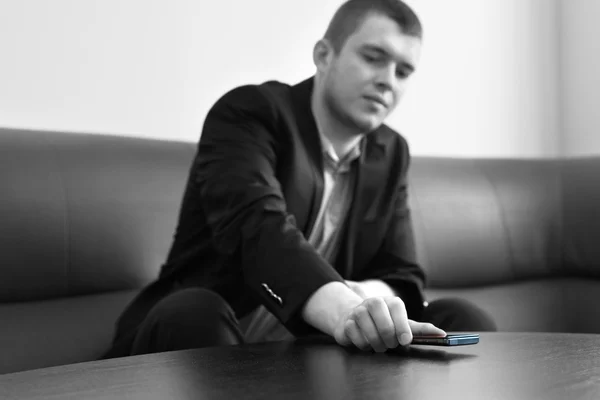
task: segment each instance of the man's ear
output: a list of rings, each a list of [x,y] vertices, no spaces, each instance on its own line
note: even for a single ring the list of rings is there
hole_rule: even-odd
[[[321,39],[317,41],[313,49],[313,60],[316,67],[318,71],[322,71],[328,68],[329,65],[333,56],[333,48],[330,43],[327,39]]]

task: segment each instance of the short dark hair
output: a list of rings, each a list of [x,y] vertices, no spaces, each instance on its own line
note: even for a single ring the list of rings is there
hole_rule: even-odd
[[[418,17],[410,7],[401,0],[348,0],[340,6],[333,16],[325,33],[324,38],[330,41],[336,53],[339,53],[347,39],[364,21],[367,16],[373,14],[377,14],[387,16],[396,22],[404,34],[422,39],[422,26]]]

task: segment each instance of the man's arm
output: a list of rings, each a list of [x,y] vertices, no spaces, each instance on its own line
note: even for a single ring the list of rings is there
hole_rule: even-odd
[[[348,287],[362,298],[365,299],[373,297],[382,296],[397,296],[396,291],[385,282],[379,279],[371,279],[363,281],[357,282],[359,281],[346,280],[345,282],[348,286]]]

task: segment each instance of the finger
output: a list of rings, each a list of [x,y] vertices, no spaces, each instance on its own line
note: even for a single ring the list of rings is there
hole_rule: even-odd
[[[354,320],[351,319],[345,322],[345,333],[349,340],[358,348],[362,350],[367,350],[371,349],[371,348],[367,340],[362,334],[358,326]]]
[[[412,332],[407,315],[406,309],[403,301],[398,297],[387,297],[383,299],[386,301],[395,329],[395,334],[400,345],[405,346],[409,344],[412,340]]]
[[[344,323],[341,328],[341,334],[337,331],[339,328],[335,331],[334,337],[338,344],[342,345],[343,346],[348,346],[353,345],[353,343],[346,333],[346,328]]]
[[[439,336],[443,337],[446,336],[446,332],[430,323],[425,323],[417,322],[409,319],[409,323],[413,336]]]
[[[372,348],[377,352],[383,352],[386,350],[386,346],[380,336],[373,320],[367,307],[362,304],[356,308],[354,312],[354,318],[353,318],[364,337],[365,337]]]
[[[379,337],[387,348],[395,348],[398,346],[399,342],[396,336],[395,325],[386,302],[383,298],[378,297],[369,300],[366,304],[367,308],[372,319]]]

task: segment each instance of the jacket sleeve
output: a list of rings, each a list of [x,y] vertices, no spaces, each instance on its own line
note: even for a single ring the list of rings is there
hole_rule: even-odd
[[[285,200],[275,172],[282,145],[289,139],[277,136],[282,134],[278,127],[276,105],[256,86],[243,86],[229,92],[216,102],[207,115],[193,168],[193,178],[200,192],[201,206],[205,212],[212,235],[213,244],[221,254],[234,258],[240,266],[245,285],[293,334],[300,335],[317,331],[303,321],[299,312],[310,295],[325,283],[343,280],[333,267],[316,252],[297,227],[294,216],[287,213]]]
[[[405,304],[409,318],[419,320],[423,311],[425,298],[423,292],[426,281],[424,271],[417,262],[412,221],[407,199],[408,191],[407,178],[410,160],[410,156],[407,143],[402,137],[398,136],[400,144],[400,153],[401,160],[400,167],[397,173],[398,181],[396,196],[393,204],[393,208],[384,239],[374,258],[370,262],[360,279],[380,279],[386,283],[401,297]]]

